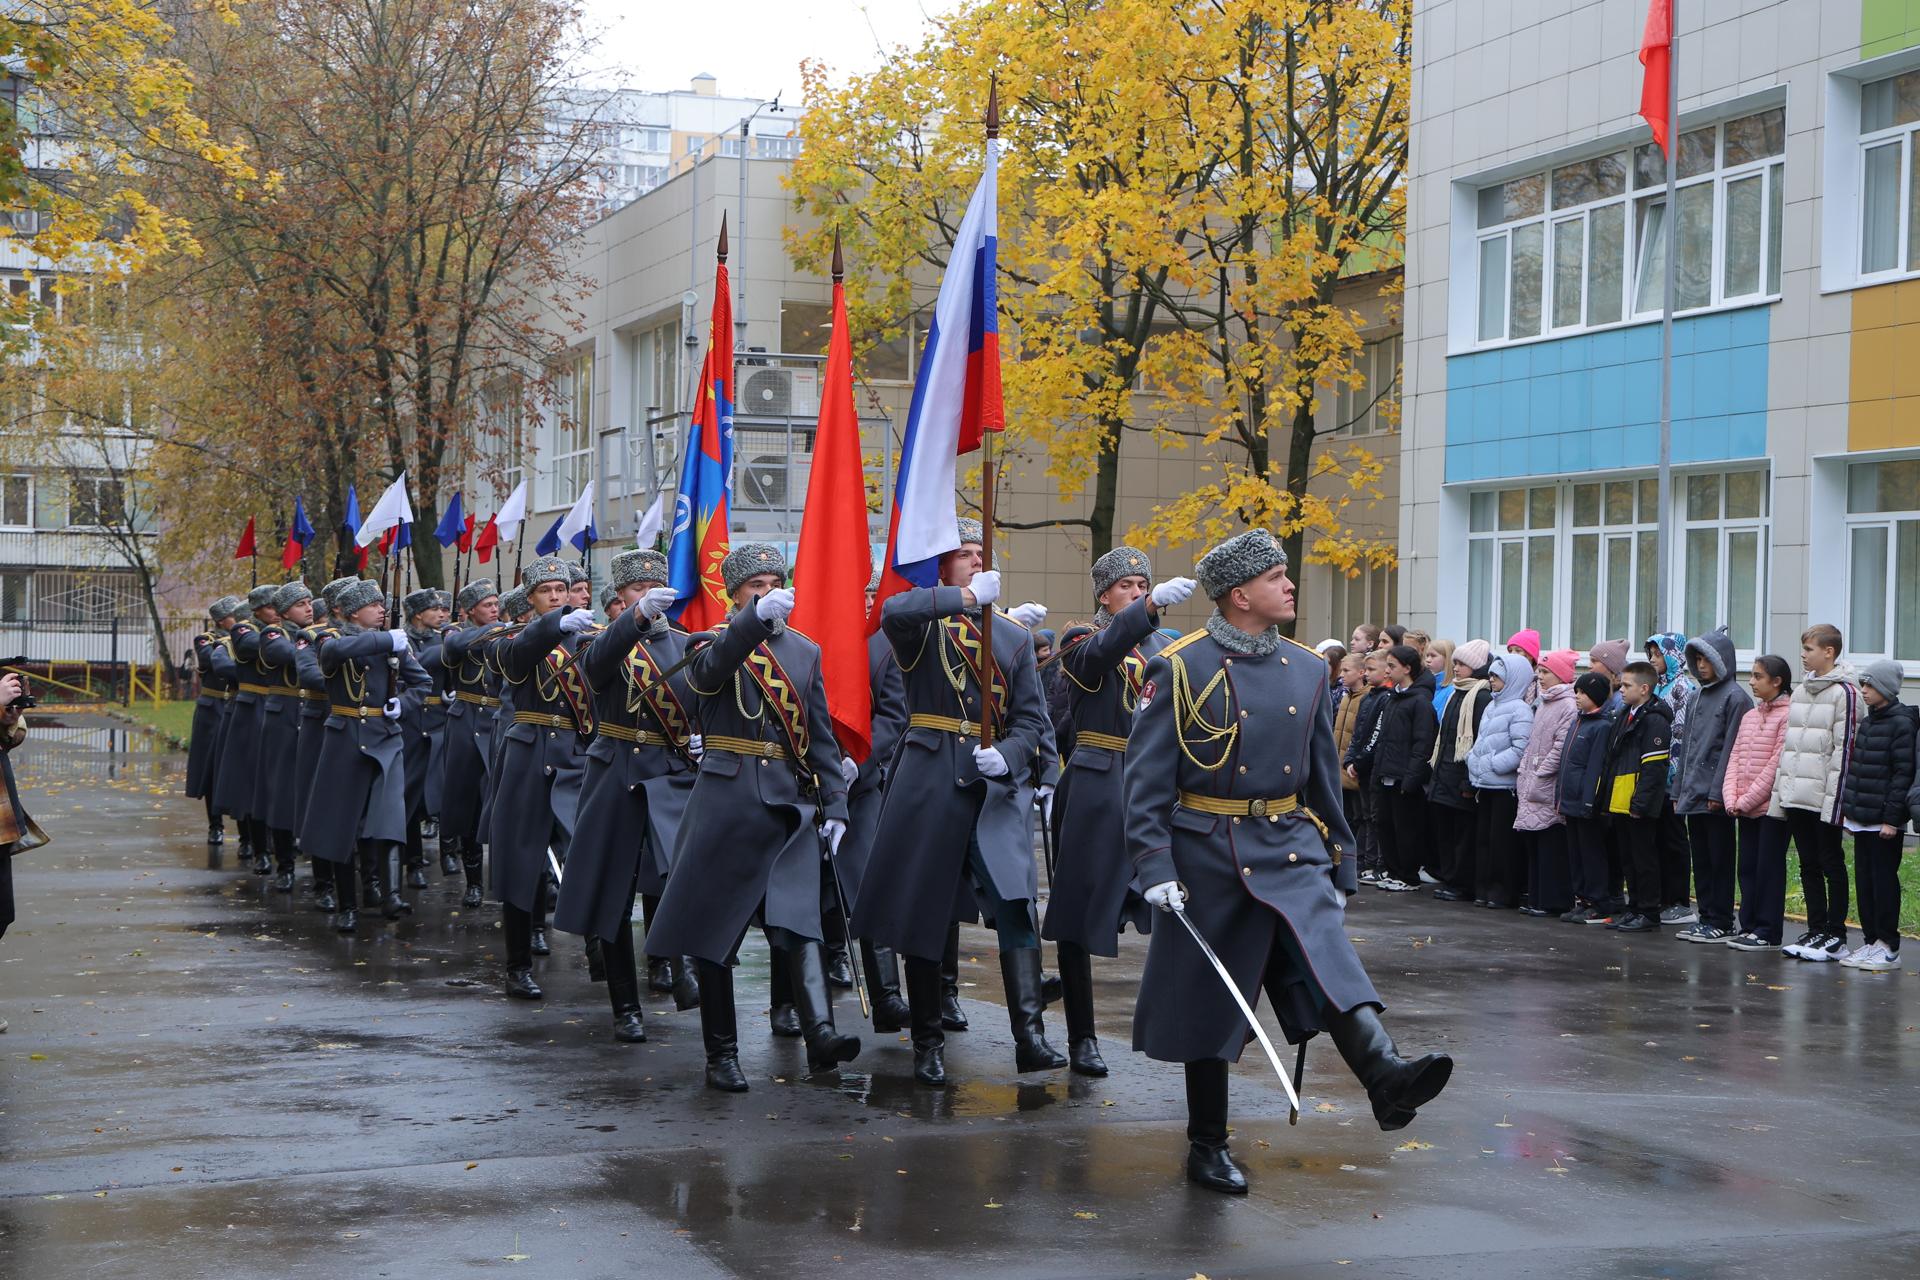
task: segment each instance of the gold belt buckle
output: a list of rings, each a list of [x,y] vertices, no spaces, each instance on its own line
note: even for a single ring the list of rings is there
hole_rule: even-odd
[[[1263,798],[1256,798],[1249,802],[1248,811],[1250,816],[1257,817],[1264,817],[1267,813],[1267,801]]]
[[[766,757],[770,758],[776,754],[776,745],[771,742],[764,742],[761,747],[761,754]]]

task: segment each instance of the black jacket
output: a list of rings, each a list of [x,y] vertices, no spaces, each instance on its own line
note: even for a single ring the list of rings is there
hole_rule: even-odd
[[[1607,758],[1613,723],[1604,707],[1591,713],[1580,713],[1568,730],[1568,737],[1562,751],[1558,788],[1559,812],[1570,818],[1585,818],[1603,815],[1605,810],[1600,801],[1602,788],[1607,776]]]
[[[1466,700],[1457,693],[1448,700],[1438,728],[1439,752],[1431,771],[1430,800],[1454,809],[1472,809],[1475,805],[1474,789],[1469,782],[1466,759],[1453,755],[1458,733],[1458,720]],[[1472,722],[1476,735],[1491,698],[1491,690],[1484,685],[1475,693],[1471,710]]]
[[[1370,775],[1380,716],[1391,696],[1389,690],[1374,688],[1367,691],[1362,697],[1357,711],[1353,734],[1342,765],[1353,765],[1361,782],[1366,782]]]
[[[1430,763],[1438,721],[1433,705],[1434,681],[1432,674],[1422,669],[1407,688],[1391,690],[1388,700],[1382,704],[1371,751],[1372,780],[1380,786],[1414,792],[1423,790],[1430,775]]]
[[[1642,818],[1658,816],[1665,804],[1672,737],[1672,710],[1664,700],[1653,697],[1639,707],[1625,709],[1613,726],[1600,800],[1602,810]],[[1631,790],[1619,780],[1631,777]],[[1613,800],[1616,790],[1622,795],[1620,805]]]
[[[1920,732],[1920,710],[1901,702],[1873,708],[1858,725],[1843,790],[1842,815],[1865,826],[1891,825],[1903,831],[1908,815],[1908,791],[1914,786],[1916,769],[1916,734]]]

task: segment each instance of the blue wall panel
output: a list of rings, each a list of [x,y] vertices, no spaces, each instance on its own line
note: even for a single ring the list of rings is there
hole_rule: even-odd
[[[1656,323],[1448,358],[1446,479],[1447,483],[1657,465],[1658,451],[1660,330]],[[1761,456],[1766,450],[1766,398],[1770,306],[1681,319],[1675,323],[1673,459],[1678,464]]]

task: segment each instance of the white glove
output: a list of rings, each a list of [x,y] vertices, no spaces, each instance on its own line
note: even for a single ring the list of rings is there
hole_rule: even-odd
[[[756,603],[757,616],[762,620],[769,623],[779,623],[786,619],[794,607],[794,592],[788,588],[775,588],[760,597]]]
[[[850,758],[844,756],[841,761],[840,769],[844,783],[851,785],[859,775],[860,766]]]
[[[1055,786],[1048,784],[1042,784],[1036,788],[1036,800],[1043,802],[1050,801],[1055,792]]]
[[[386,719],[393,720],[399,719],[402,714],[402,707],[399,697],[387,699],[383,709],[383,714]]]
[[[1001,587],[1001,576],[998,570],[987,570],[974,575],[968,584],[968,588],[974,596],[976,604],[983,607],[991,604],[998,599]]]
[[[824,820],[823,827],[831,851],[837,855],[847,828],[846,822],[836,818],[828,818]]]
[[[977,769],[981,776],[989,778],[1005,777],[1009,772],[1008,764],[998,747],[974,747],[972,753]]]
[[[703,737],[697,733],[689,736],[687,747],[688,755],[696,762],[702,758],[704,750]]]
[[[1192,596],[1197,586],[1194,579],[1181,577],[1173,577],[1154,586],[1150,594],[1151,602],[1156,609],[1183,603]]]
[[[1168,881],[1149,887],[1144,894],[1145,901],[1151,906],[1164,911],[1184,910],[1186,898],[1181,887],[1176,881]]]
[[[393,653],[406,653],[410,647],[407,635],[404,630],[397,629],[388,631]]]
[[[641,616],[650,620],[664,616],[677,600],[677,594],[672,587],[658,587],[649,589],[638,603]]]
[[[576,634],[588,629],[594,625],[594,618],[592,612],[586,609],[577,609],[562,615],[559,625],[563,633]]]
[[[1008,617],[1030,630],[1038,629],[1048,615],[1048,608],[1036,602],[1025,602],[1006,611]]]

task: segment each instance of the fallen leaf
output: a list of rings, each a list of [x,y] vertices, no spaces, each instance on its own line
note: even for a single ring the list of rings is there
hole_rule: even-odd
[[[989,1210],[998,1210],[1004,1206],[996,1201],[988,1201],[983,1207]]]
[[[1322,1102],[1315,1105],[1314,1111],[1321,1113],[1336,1113],[1339,1109],[1338,1105],[1328,1102]]]
[[[1410,1139],[1397,1146],[1396,1150],[1403,1151],[1411,1151],[1428,1150],[1433,1148],[1433,1144],[1417,1139]]]
[[[1096,1211],[1074,1211],[1074,1218],[1081,1220],[1096,1220],[1099,1216]]]
[[[478,1162],[470,1162],[465,1165],[465,1169],[470,1170],[474,1169],[478,1167]]]

